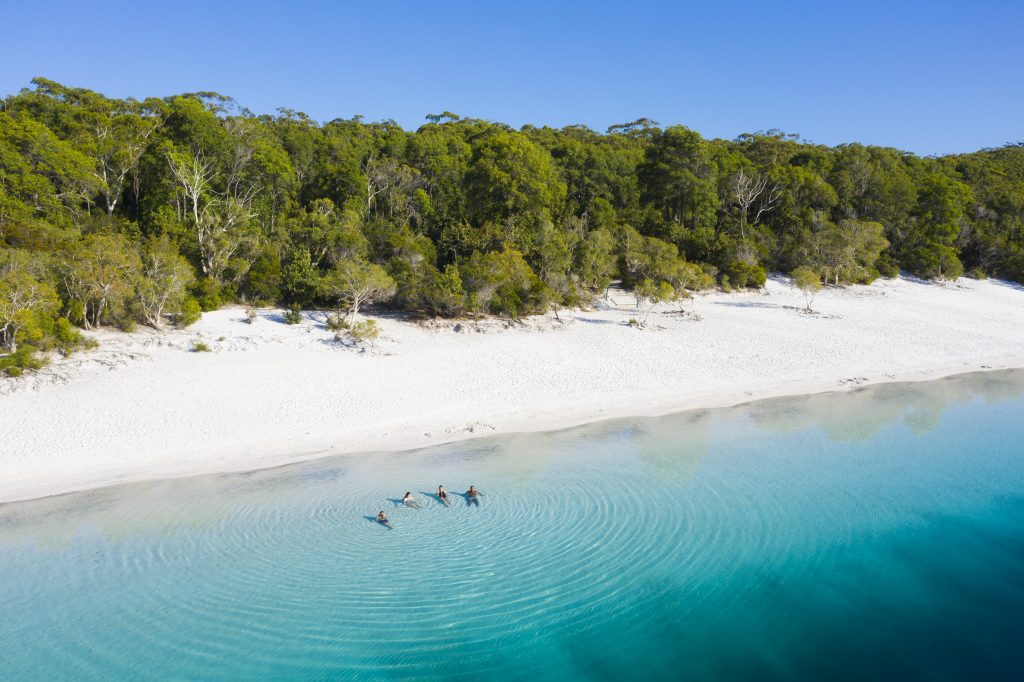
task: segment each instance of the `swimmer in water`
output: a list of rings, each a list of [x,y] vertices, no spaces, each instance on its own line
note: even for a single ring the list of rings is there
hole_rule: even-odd
[[[447,506],[450,504],[449,502],[447,493],[443,485],[439,485],[437,491],[437,495],[443,504]]]
[[[466,493],[467,500],[467,504],[474,504],[479,506],[479,496],[482,495],[475,487],[476,486],[471,485]]]
[[[392,527],[388,518],[383,510],[378,513],[377,522],[390,528]]]
[[[402,500],[402,504],[408,507],[416,508],[420,508],[420,505],[417,500],[413,497],[411,492],[406,492]]]

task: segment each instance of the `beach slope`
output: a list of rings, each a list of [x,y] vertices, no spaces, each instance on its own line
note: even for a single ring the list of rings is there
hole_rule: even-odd
[[[365,352],[335,341],[319,313],[308,314],[300,325],[284,325],[280,311],[262,310],[251,325],[241,307],[210,313],[188,330],[159,333],[146,328],[132,333],[100,332],[100,348],[54,364],[35,376],[0,383],[0,503],[130,480],[259,468],[332,453],[411,448],[490,433],[556,428],[601,419],[734,404],[769,396],[847,389],[879,381],[920,380],[974,370],[1024,366],[1024,287],[997,281],[962,280],[939,284],[903,278],[823,291],[814,302],[815,314],[805,312],[803,296],[778,277],[759,292],[713,293],[653,309],[643,329],[628,323],[643,316],[627,293],[616,290],[590,308],[514,322],[498,320],[417,322],[378,317],[384,336]],[[212,352],[191,352],[196,342],[206,343]]]

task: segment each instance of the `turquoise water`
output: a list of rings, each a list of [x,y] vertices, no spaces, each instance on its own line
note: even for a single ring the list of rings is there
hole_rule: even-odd
[[[615,679],[1021,679],[1024,661],[1024,372],[996,372],[927,383],[880,386],[851,393],[771,400],[737,408],[613,422],[555,433],[492,438],[413,452],[332,458],[270,471],[137,484],[0,507],[0,679],[247,679],[262,678]],[[449,510],[425,495],[441,481],[455,492],[475,483],[485,494],[478,509],[456,496]],[[424,499],[422,511],[393,505],[407,489]],[[396,527],[389,531],[370,520],[382,508]]]

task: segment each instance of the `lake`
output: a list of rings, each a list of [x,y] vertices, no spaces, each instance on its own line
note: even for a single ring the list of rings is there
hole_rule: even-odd
[[[734,408],[608,422],[557,432],[493,437],[415,451],[333,457],[271,470],[141,483],[0,506],[0,679],[423,679],[636,679],[795,680],[887,678],[1020,679],[1024,664],[1024,370],[963,375],[928,383],[879,385],[849,392],[766,400]],[[456,494],[475,484],[483,493],[478,507],[454,493],[450,509],[429,495],[441,482]],[[421,510],[396,504],[407,490],[421,499]],[[382,509],[392,518],[393,530],[372,520]]]

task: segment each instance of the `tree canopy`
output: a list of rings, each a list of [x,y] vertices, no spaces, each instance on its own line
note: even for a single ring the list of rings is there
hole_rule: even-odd
[[[4,278],[3,347],[10,351],[60,318],[84,326],[140,322],[157,327],[201,305],[208,308],[232,301],[323,306],[374,302],[421,315],[460,315],[475,311],[517,315],[585,301],[617,277],[628,287],[680,291],[711,286],[759,287],[768,270],[790,272],[803,266],[829,283],[865,282],[903,270],[924,278],[991,275],[1024,282],[1024,146],[1016,145],[941,158],[922,158],[894,149],[860,145],[820,146],[778,131],[744,134],[733,140],[706,139],[691,129],[640,119],[598,133],[582,126],[513,128],[448,112],[428,115],[419,130],[405,131],[392,121],[367,122],[358,117],[319,123],[292,109],[259,117],[217,93],[191,93],[143,100],[117,99],[40,78],[0,106],[0,272]],[[374,295],[362,296],[358,281],[373,282]]]

